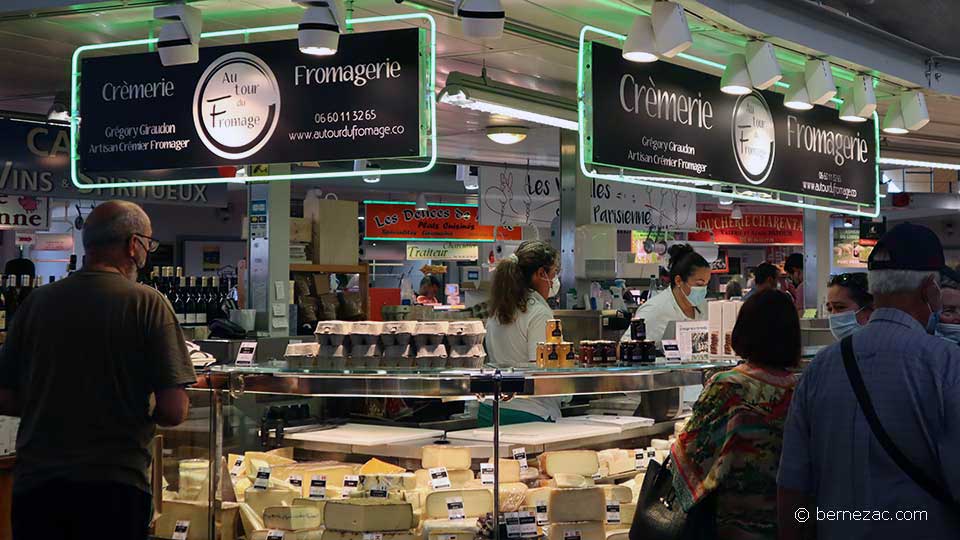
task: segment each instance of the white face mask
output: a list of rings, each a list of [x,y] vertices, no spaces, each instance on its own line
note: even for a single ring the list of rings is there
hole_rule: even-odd
[[[955,343],[960,344],[960,324],[937,323],[936,335]]]
[[[559,276],[555,276],[552,281],[548,294],[548,298],[554,297],[560,293],[561,285],[560,281]]]

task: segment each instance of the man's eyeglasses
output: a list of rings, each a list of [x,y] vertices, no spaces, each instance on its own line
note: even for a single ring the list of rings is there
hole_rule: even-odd
[[[149,253],[153,253],[157,251],[160,245],[160,241],[154,238],[139,233],[135,233],[131,236],[138,239],[145,250]]]

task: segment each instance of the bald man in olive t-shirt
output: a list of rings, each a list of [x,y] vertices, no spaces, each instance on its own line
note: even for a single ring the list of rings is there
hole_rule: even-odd
[[[13,514],[13,539],[145,539],[152,513],[148,472],[151,461],[149,446],[157,425],[177,425],[187,417],[188,403],[185,388],[196,380],[181,330],[168,300],[153,289],[135,282],[137,270],[145,265],[147,253],[156,249],[150,222],[143,210],[131,203],[112,201],[98,206],[89,216],[82,234],[87,257],[85,267],[62,281],[35,289],[19,308],[0,353],[0,414],[20,415],[14,483]]]

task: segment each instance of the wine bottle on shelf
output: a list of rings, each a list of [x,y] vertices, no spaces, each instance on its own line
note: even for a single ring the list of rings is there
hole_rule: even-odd
[[[179,324],[182,326],[186,326],[186,278],[180,277],[177,283],[177,286],[174,292],[173,306]]]
[[[19,297],[17,275],[8,275],[6,288],[4,290],[4,297],[6,313],[6,319],[8,323],[12,321],[15,315],[18,304]]]
[[[188,283],[186,292],[185,309],[185,326],[196,326],[198,322],[197,319],[197,300],[196,279],[193,275],[186,279]]]
[[[199,277],[200,281],[197,298],[196,317],[196,324],[199,326],[206,326],[208,322],[208,313],[209,291],[208,286],[209,284],[207,276]]]
[[[20,275],[20,287],[18,291],[18,303],[21,304],[24,302],[31,292],[33,287],[33,281],[30,275],[26,274]]]
[[[220,281],[218,276],[214,276],[210,278],[210,288],[207,306],[207,319],[208,323],[220,318],[225,318],[221,311],[221,304],[223,297]]]

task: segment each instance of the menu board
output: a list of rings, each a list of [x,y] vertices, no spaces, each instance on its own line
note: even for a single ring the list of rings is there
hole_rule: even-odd
[[[199,63],[164,67],[156,53],[84,58],[81,68],[80,113],[82,120],[78,144],[83,172],[130,171],[241,164],[413,157],[421,155],[422,62],[423,29],[411,29],[342,34],[337,55],[317,56],[300,53],[297,39],[201,48]]]

